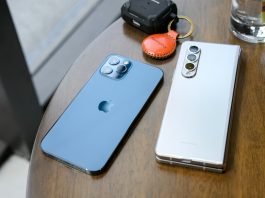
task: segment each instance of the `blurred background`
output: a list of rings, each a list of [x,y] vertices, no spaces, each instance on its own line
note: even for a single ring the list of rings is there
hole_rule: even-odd
[[[125,0],[117,0],[113,1],[101,0],[48,0],[44,1],[38,0],[1,0],[0,5],[0,77],[0,150],[0,197],[25,197],[27,174],[31,152],[37,129],[43,113],[59,83],[75,60],[90,43],[106,28],[120,16],[120,9]]]

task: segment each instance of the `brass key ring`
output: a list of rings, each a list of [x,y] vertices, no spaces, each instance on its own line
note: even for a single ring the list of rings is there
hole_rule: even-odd
[[[180,35],[179,34],[178,39],[183,39],[188,37],[193,33],[194,29],[194,25],[192,21],[189,17],[185,16],[178,16],[179,19],[182,19],[187,21],[190,25],[190,30],[184,35]],[[168,26],[168,31],[172,30],[171,29],[171,26],[174,21],[174,19],[171,21],[170,22]]]

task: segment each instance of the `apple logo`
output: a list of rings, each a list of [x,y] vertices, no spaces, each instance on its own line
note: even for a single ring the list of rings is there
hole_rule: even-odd
[[[109,112],[114,105],[111,101],[103,101],[99,103],[98,107],[99,111],[103,111],[105,113]]]

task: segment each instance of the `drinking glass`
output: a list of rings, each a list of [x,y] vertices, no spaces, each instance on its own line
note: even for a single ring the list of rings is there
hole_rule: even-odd
[[[230,22],[230,28],[234,35],[240,39],[248,42],[255,43],[265,43],[265,0],[232,0],[232,4]]]

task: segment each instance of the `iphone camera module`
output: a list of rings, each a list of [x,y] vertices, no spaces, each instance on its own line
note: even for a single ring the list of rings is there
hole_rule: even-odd
[[[187,51],[186,54],[183,67],[182,70],[182,75],[186,78],[191,78],[195,76],[197,72],[199,60],[201,53],[201,51],[199,47],[195,46],[190,46]]]
[[[124,77],[127,73],[131,66],[131,62],[130,61],[120,57],[116,56],[111,56],[101,68],[100,70],[101,74],[112,79],[120,79]]]

